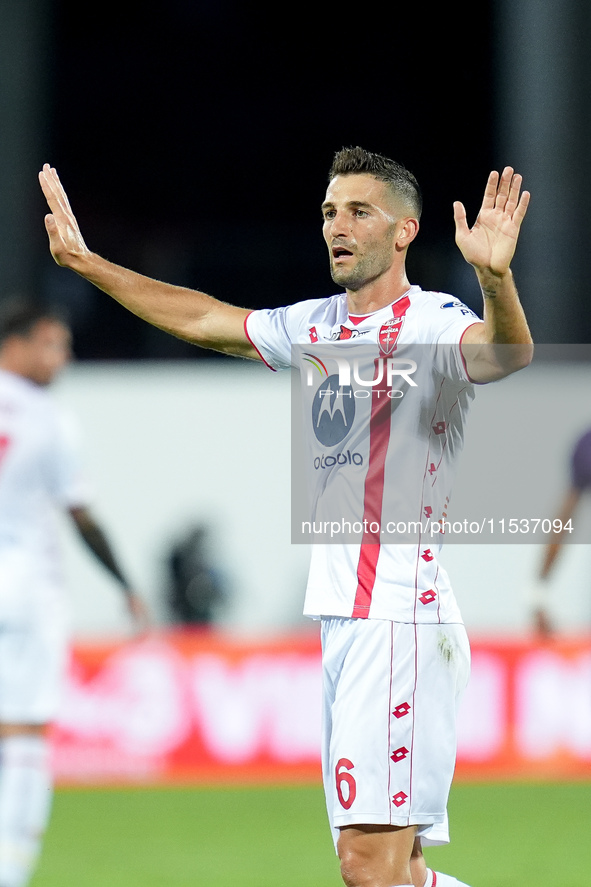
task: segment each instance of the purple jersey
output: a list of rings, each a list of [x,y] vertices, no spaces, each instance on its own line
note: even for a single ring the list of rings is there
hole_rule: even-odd
[[[578,441],[573,452],[571,466],[571,473],[573,486],[578,490],[582,491],[591,487],[591,430],[588,430]]]

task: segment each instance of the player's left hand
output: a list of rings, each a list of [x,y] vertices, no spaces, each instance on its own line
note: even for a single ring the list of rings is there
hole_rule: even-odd
[[[543,639],[549,639],[554,633],[554,627],[550,618],[545,608],[539,607],[533,611],[533,621],[536,634]]]
[[[516,246],[520,227],[529,205],[530,195],[529,191],[523,191],[520,196],[522,176],[514,173],[513,167],[506,167],[500,177],[498,171],[491,172],[487,183],[481,208],[474,225],[470,230],[467,223],[465,206],[459,202],[454,202],[454,216],[456,228],[456,242],[465,259],[478,270],[491,272],[501,277],[508,271]]]
[[[133,620],[137,635],[142,636],[146,635],[149,631],[151,627],[151,621],[150,612],[144,600],[135,592],[131,592],[126,597],[128,610]]]

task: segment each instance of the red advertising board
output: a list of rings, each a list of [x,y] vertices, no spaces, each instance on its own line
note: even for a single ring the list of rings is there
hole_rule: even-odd
[[[239,781],[317,781],[320,777],[320,721],[321,699],[320,651],[317,631],[294,634],[265,641],[237,639],[216,633],[182,631],[159,634],[137,642],[74,646],[61,712],[53,731],[54,766],[59,783],[151,783]],[[472,639],[472,678],[460,710],[457,778],[522,778],[591,777],[591,638],[557,639],[543,645],[527,640]]]

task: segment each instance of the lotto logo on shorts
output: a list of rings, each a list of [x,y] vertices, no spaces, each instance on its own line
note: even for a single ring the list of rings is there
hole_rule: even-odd
[[[394,795],[392,799],[392,803],[397,807],[399,807],[403,805],[407,799],[407,794],[400,790],[396,795]]]
[[[404,760],[409,753],[408,749],[404,747],[399,747],[391,756],[391,760],[396,763],[402,760]]]
[[[433,560],[434,560],[434,556],[431,551],[430,549],[426,549],[421,556],[424,561],[429,562]]]
[[[400,704],[393,710],[392,714],[398,719],[403,717],[409,713],[411,706],[406,702],[401,704]]]
[[[429,590],[425,592],[419,597],[419,601],[424,605],[431,603],[436,599],[437,595],[433,589],[429,589]]]

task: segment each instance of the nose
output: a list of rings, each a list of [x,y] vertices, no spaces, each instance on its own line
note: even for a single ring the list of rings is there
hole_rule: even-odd
[[[329,223],[329,234],[334,238],[341,236],[345,236],[350,233],[351,229],[350,219],[348,219],[346,213],[342,212],[336,211],[334,216]]]

